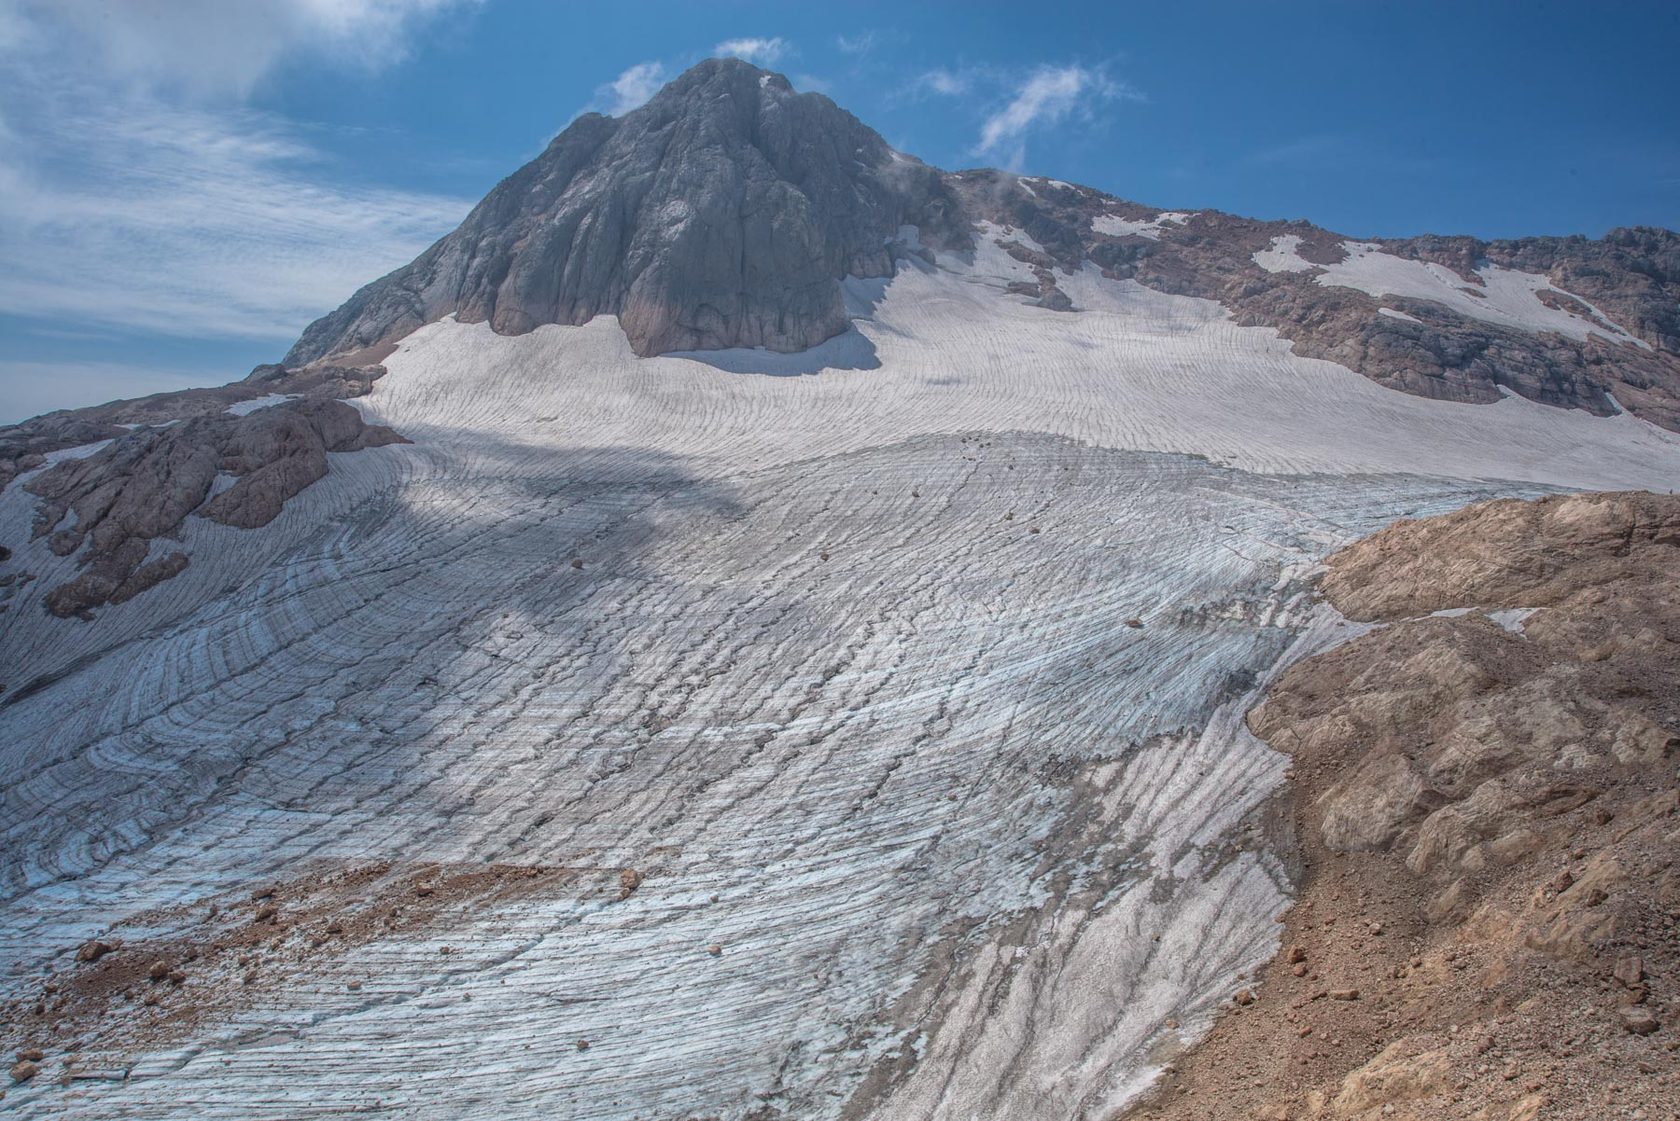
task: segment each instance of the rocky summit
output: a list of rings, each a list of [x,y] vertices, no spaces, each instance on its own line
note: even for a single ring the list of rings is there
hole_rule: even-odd
[[[1676,576],[1680,434],[1680,239],[1664,229],[1619,229],[1602,238],[1360,240],[1311,225],[1143,205],[1063,181],[986,169],[944,172],[897,151],[829,99],[738,60],[709,60],[622,117],[581,116],[429,250],[311,325],[283,360],[226,385],[49,414],[0,431],[0,1036],[15,1059],[3,1105],[54,1120],[317,1117],[1114,1121],[1115,1117],[1523,1121],[1670,1116],[1675,1107]]]
[[[455,231],[411,264],[361,290],[337,311],[311,325],[285,359],[289,366],[378,348],[446,315],[516,335],[543,324],[582,324],[599,315],[616,315],[637,355],[742,346],[797,352],[838,334],[849,325],[839,283],[843,277],[890,277],[899,230],[906,224],[961,245],[969,239],[938,171],[893,152],[880,136],[820,94],[796,94],[786,79],[737,60],[717,59],[695,66],[640,109],[618,119],[586,113],[557,137],[540,156],[498,185]]]

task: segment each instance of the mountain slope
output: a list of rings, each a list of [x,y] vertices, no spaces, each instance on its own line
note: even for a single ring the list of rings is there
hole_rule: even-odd
[[[895,158],[853,160],[840,144],[801,150],[823,167],[776,164],[751,136],[784,90],[773,76],[725,62],[685,75],[661,113],[573,127],[637,141],[620,162],[582,169],[529,214],[536,171],[427,257],[317,335],[318,361],[263,369],[235,386],[40,418],[3,436],[19,475],[0,495],[0,591],[0,1046],[43,1055],[5,1101],[41,1118],[292,1118],[351,1113],[428,1118],[1110,1118],[1211,1026],[1243,975],[1269,960],[1301,870],[1287,815],[1286,758],[1248,732],[1243,715],[1299,661],[1360,631],[1314,598],[1322,558],[1392,520],[1566,488],[1664,488],[1680,475],[1680,436],[1629,412],[1600,415],[1505,394],[1483,405],[1387,388],[1228,308],[1251,283],[1386,319],[1363,270],[1302,233],[1217,215],[1167,215],[1043,180],[919,168],[914,189],[883,182]],[[731,330],[800,322],[836,332],[804,351],[742,346],[642,355],[625,306],[578,322],[496,322],[515,274],[565,289],[542,232],[576,219],[574,245],[618,207],[625,239],[653,238],[636,279],[610,253],[588,282],[630,296],[663,254],[676,269],[692,246],[661,241],[629,182],[585,196],[591,178],[628,163],[651,169],[646,182],[760,183],[828,253],[786,318],[732,304]],[[120,521],[128,560],[186,559],[171,578],[70,619],[50,613],[51,596],[95,566],[95,516],[180,478],[173,525]],[[1644,349],[1488,266],[1483,279],[1506,322],[1467,318],[1517,345]],[[223,451],[265,432],[313,466],[298,423],[352,409],[363,428],[320,441],[326,474],[275,490],[246,483],[269,465]],[[731,258],[659,307],[676,331],[743,277]],[[1419,321],[1471,299],[1428,269],[1405,273]],[[791,315],[832,283],[843,321]],[[241,486],[267,520],[215,518]],[[719,136],[666,161],[660,136]],[[848,201],[811,204],[827,182]]]
[[[618,119],[586,114],[557,136],[542,155],[499,184],[456,230],[410,264],[363,288],[337,310],[310,325],[279,367],[262,367],[242,384],[50,415],[0,430],[0,484],[44,462],[43,456],[100,439],[143,440],[123,427],[271,395],[360,395],[384,372],[378,363],[415,329],[446,317],[509,335],[612,316],[638,356],[751,346],[796,353],[847,335],[849,361],[874,361],[857,343],[843,282],[893,277],[903,260],[971,259],[979,235],[1030,268],[1004,295],[1058,311],[1083,313],[1065,291],[1081,271],[1219,302],[1240,325],[1274,328],[1300,356],[1334,361],[1390,389],[1438,400],[1494,405],[1506,394],[1607,418],[1622,411],[1680,432],[1680,239],[1667,230],[1616,230],[1602,239],[1540,238],[1490,243],[1446,236],[1359,243],[1302,222],[1263,222],[1212,212],[1161,212],[1058,181],[988,171],[945,173],[892,150],[878,135],[820,94],[796,94],[785,79],[737,60],[708,60],[681,76],[645,106]],[[59,597],[65,615],[101,607],[144,566],[158,579],[178,570],[185,553],[163,568],[136,550],[159,535],[141,524],[129,535],[131,556]],[[195,516],[213,497],[202,489],[169,498]],[[125,489],[127,476],[111,465],[102,474],[112,488]],[[103,457],[114,466],[135,452],[113,449]]]
[[[1674,649],[1680,642],[1680,498],[1632,492],[1479,504],[1443,517],[1400,522],[1331,556],[1324,594],[1345,613],[1387,625],[1289,669],[1248,718],[1255,731],[1292,758],[1295,815],[1308,869],[1283,934],[1287,950],[1254,975],[1241,1004],[1132,1117],[1189,1120],[1228,1116],[1304,1121],[1568,1118],[1671,1117],[1680,1106],[1680,1054],[1673,1042],[1677,948],[1671,931],[1680,891],[1673,860],[1680,801],[1680,693]],[[1357,991],[1357,1000],[1330,1000],[1330,990]]]

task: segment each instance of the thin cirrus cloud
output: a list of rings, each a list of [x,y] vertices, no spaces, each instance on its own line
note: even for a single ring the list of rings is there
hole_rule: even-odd
[[[468,5],[452,0],[280,0],[231,8],[198,0],[132,7],[84,0],[57,0],[51,5],[0,1],[0,22],[12,21],[0,52],[0,260],[0,313],[57,324],[122,329],[160,335],[284,340],[353,291],[362,281],[411,258],[466,214],[469,200],[345,181],[299,126],[245,105],[249,90],[289,54],[315,48],[374,68],[400,56],[414,31],[428,19]]]
[[[951,97],[964,96],[975,86],[975,74],[968,72],[936,67],[919,75],[912,82],[912,92],[928,92]]]
[[[0,275],[0,310],[16,315],[137,329],[161,334],[286,339],[370,277],[410,259],[465,215],[469,201],[394,189],[330,185],[319,178],[320,156],[284,122],[255,112],[208,111],[132,100],[117,114],[87,103],[71,111],[62,101],[50,120],[51,133],[0,142],[0,222],[0,256],[13,264]]]
[[[9,24],[15,38],[39,47],[72,46],[68,54],[86,58],[85,66],[111,78],[200,97],[215,95],[246,96],[287,57],[312,54],[375,70],[405,58],[416,34],[439,17],[476,8],[481,0],[253,0],[231,4],[224,0],[168,0],[164,3],[112,3],[108,0],[0,0],[0,24]]]
[[[1072,117],[1092,119],[1101,103],[1119,100],[1142,100],[1141,95],[1100,70],[1077,65],[1038,67],[1016,86],[1006,103],[984,118],[974,152],[998,158],[1010,169],[1018,169],[1024,161],[1028,137]]]
[[[792,44],[779,37],[748,37],[724,40],[714,47],[714,53],[720,56],[734,57],[763,66],[774,65],[792,52]]]
[[[865,30],[854,34],[848,35],[843,33],[836,36],[835,43],[838,50],[845,54],[861,56],[869,53],[877,44],[879,37],[874,30]]]

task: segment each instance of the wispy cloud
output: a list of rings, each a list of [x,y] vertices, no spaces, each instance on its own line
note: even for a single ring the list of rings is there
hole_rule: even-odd
[[[1311,170],[1330,166],[1405,173],[1429,172],[1439,166],[1439,161],[1428,156],[1396,150],[1373,138],[1345,134],[1319,133],[1293,138],[1249,153],[1241,157],[1241,162],[1252,166],[1289,168]]]
[[[80,0],[6,9],[0,0],[0,15],[18,18],[0,58],[0,215],[0,311],[72,327],[112,327],[178,336],[285,340],[373,276],[407,261],[463,217],[470,201],[353,182],[292,122],[247,108],[242,96],[285,52],[303,49],[297,37],[242,47],[228,28],[313,29],[332,43],[365,35],[399,55],[413,21],[451,6],[444,0],[359,0],[334,6],[305,0],[240,6],[237,18],[219,18],[229,9],[192,0],[159,5],[106,5]],[[247,72],[219,57],[195,66],[192,57],[224,38]],[[206,27],[196,31],[180,13],[198,10]],[[95,27],[94,13],[111,13],[108,27]],[[167,74],[176,63],[192,71]]]
[[[1056,124],[1073,114],[1089,120],[1100,102],[1116,100],[1142,100],[1142,96],[1130,87],[1107,76],[1102,70],[1076,65],[1039,67],[1022,80],[1006,103],[986,117],[981,127],[976,153],[1002,158],[1007,167],[1018,170],[1024,161],[1027,138],[1034,132]]]
[[[45,131],[0,144],[0,256],[10,263],[0,274],[0,309],[16,314],[139,328],[160,333],[285,339],[371,278],[410,259],[465,215],[469,201],[379,187],[334,186],[323,173],[323,157],[287,123],[260,113],[199,110],[131,99],[116,112],[85,97],[71,110],[61,97]]]
[[[666,83],[667,73],[664,64],[658,61],[647,61],[627,68],[611,82],[596,88],[593,104],[609,116],[620,116],[645,104]]]
[[[869,53],[877,44],[879,37],[875,30],[864,30],[851,35],[843,34],[836,35],[836,46],[843,53],[854,55],[863,55]]]
[[[936,68],[918,75],[912,82],[912,90],[918,92],[928,92],[950,97],[962,96],[970,92],[975,84],[975,74],[970,71],[961,71],[942,68]]]
[[[1259,164],[1290,164],[1323,158],[1328,155],[1333,155],[1347,147],[1346,138],[1328,134],[1319,134],[1294,139],[1250,154],[1247,158],[1248,162]]]
[[[111,79],[194,95],[246,95],[287,57],[308,53],[376,71],[406,58],[416,33],[442,15],[476,7],[480,0],[263,0],[231,4],[224,0],[172,0],[144,3],[103,0],[0,0],[0,24],[10,25],[13,38],[43,44],[64,33],[70,39],[73,52]]]
[[[717,44],[714,49],[715,55],[740,58],[758,65],[771,66],[792,53],[792,45],[782,38],[745,37],[726,40]]]

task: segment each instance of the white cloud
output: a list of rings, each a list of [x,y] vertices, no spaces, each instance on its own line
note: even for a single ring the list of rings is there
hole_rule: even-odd
[[[287,340],[363,283],[411,258],[465,216],[470,201],[348,181],[296,124],[243,106],[243,95],[260,74],[302,43],[299,37],[241,47],[234,28],[308,28],[333,44],[394,58],[414,20],[448,6],[447,0],[300,0],[239,5],[238,9],[179,0],[102,5],[80,0],[21,6],[0,0],[0,22],[20,16],[0,60],[0,229],[0,311],[70,327],[100,326],[180,336]],[[190,75],[166,71],[219,43],[241,63],[209,58]],[[193,29],[180,13],[197,13],[210,28]]]
[[[843,33],[836,36],[836,46],[842,53],[860,55],[870,52],[876,45],[878,41],[877,33],[872,30],[865,30],[854,35],[849,36]]]
[[[464,217],[469,201],[387,188],[332,185],[322,173],[322,156],[283,121],[253,112],[216,112],[131,100],[117,109],[84,101],[70,112],[61,100],[48,128],[0,145],[0,257],[10,263],[0,274],[0,311],[141,329],[167,334],[286,339],[363,283],[411,258]]]
[[[912,85],[915,90],[924,90],[945,96],[961,96],[969,92],[974,83],[971,74],[938,68],[917,76]]]
[[[1026,139],[1032,131],[1061,121],[1072,113],[1090,116],[1094,102],[1117,98],[1141,100],[1141,96],[1127,86],[1109,79],[1103,72],[1076,65],[1038,67],[1020,84],[1007,104],[986,118],[982,126],[976,153],[1003,156],[1007,167],[1017,170],[1024,160]]]
[[[609,116],[620,116],[645,104],[666,83],[666,69],[660,61],[649,61],[634,65],[623,71],[611,82],[597,88],[593,103]]]
[[[0,23],[12,25],[12,35],[28,40],[58,39],[114,81],[137,82],[149,88],[174,90],[196,97],[247,94],[286,57],[305,53],[324,55],[374,71],[405,58],[414,33],[445,12],[478,6],[478,0],[78,0],[9,0],[0,10]]]
[[[791,44],[779,37],[769,38],[739,38],[726,40],[717,44],[714,49],[715,55],[739,58],[763,66],[771,66],[791,52]]]

